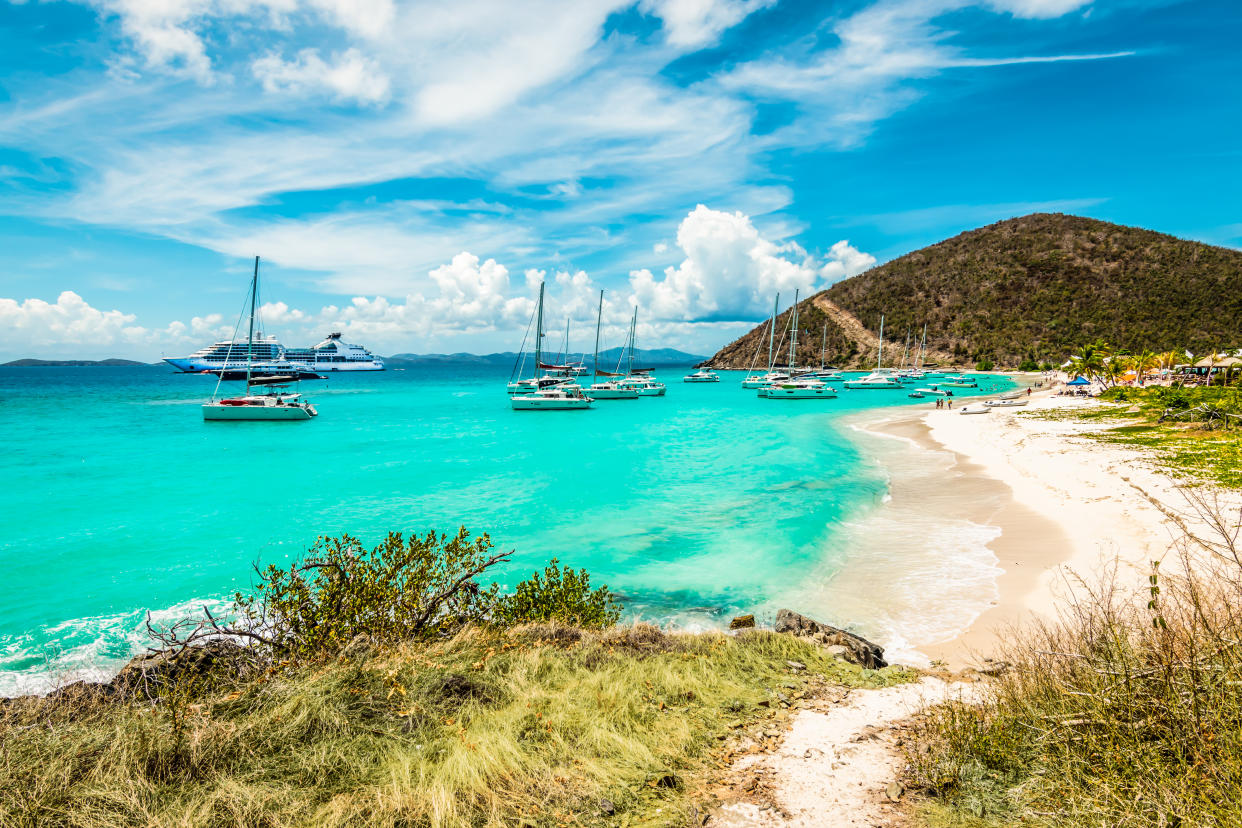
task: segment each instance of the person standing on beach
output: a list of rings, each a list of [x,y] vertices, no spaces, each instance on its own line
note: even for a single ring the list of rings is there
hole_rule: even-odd
[[[952,401],[951,399],[947,401],[948,403],[948,409],[952,410]]]

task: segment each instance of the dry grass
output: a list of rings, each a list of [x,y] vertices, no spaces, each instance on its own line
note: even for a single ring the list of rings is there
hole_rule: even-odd
[[[1015,823],[1075,826],[1242,826],[1242,587],[1238,516],[1225,513],[1201,491],[1187,495],[1196,518],[1164,567],[1153,569],[1151,581],[1141,593],[1119,589],[1117,576],[1096,589],[1081,585],[1082,591],[1057,622],[1037,625],[1015,635],[1003,656],[1014,668],[995,683],[992,700],[980,706],[950,704],[934,710],[910,754],[914,777],[936,800],[924,815],[932,825],[1006,825]]]
[[[470,629],[445,642],[343,656],[330,663],[244,682],[219,677],[210,690],[191,687],[168,693],[161,704],[68,702],[11,704],[0,716],[0,826],[243,826],[346,825],[405,826],[616,824],[691,824],[699,790],[727,733],[766,712],[757,706],[780,687],[803,686],[815,676],[850,686],[893,683],[909,677],[896,668],[870,672],[834,659],[813,645],[775,634],[671,636],[642,625],[593,633],[555,626],[525,627],[506,634]],[[603,816],[600,800],[615,803],[616,816]],[[803,662],[807,670],[792,670],[786,660]]]

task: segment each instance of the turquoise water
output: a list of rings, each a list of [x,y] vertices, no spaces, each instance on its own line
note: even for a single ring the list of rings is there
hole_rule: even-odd
[[[490,534],[499,548],[516,550],[513,563],[495,578],[510,583],[553,556],[591,572],[621,595],[631,616],[689,626],[712,626],[740,611],[770,609],[812,578],[830,577],[847,559],[841,527],[883,502],[886,477],[840,426],[842,417],[866,408],[913,404],[904,391],[843,391],[832,401],[766,401],[739,387],[740,372],[725,372],[719,384],[682,384],[680,369],[659,372],[670,388],[666,397],[601,402],[584,412],[513,412],[502,390],[508,370],[432,368],[335,377],[303,386],[322,416],[304,423],[204,423],[199,408],[215,380],[152,368],[0,368],[0,422],[7,441],[0,465],[5,487],[0,556],[8,587],[0,607],[0,695],[42,689],[51,681],[107,673],[139,647],[145,610],[170,619],[249,586],[252,561],[280,562],[304,550],[318,535],[348,532],[373,542],[388,531],[453,530],[460,525]],[[991,390],[1013,387],[1011,380],[987,377]]]

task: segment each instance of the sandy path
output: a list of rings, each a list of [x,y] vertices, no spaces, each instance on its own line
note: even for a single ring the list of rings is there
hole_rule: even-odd
[[[903,823],[902,815],[886,789],[900,777],[904,762],[899,745],[900,733],[892,726],[930,704],[953,698],[975,699],[981,684],[950,683],[928,676],[920,682],[880,689],[850,691],[843,701],[818,703],[815,707],[798,712],[774,753],[747,755],[736,762],[731,772],[738,798],[723,805],[709,818],[707,825],[734,828],[745,826],[817,828],[850,828],[866,826],[895,826]]]

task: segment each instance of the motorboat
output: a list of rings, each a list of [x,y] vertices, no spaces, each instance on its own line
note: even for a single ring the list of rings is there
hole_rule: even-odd
[[[775,372],[770,372],[761,376],[751,376],[744,379],[741,384],[742,388],[747,389],[755,389],[765,387],[792,379],[787,373]]]
[[[622,387],[635,390],[638,396],[666,396],[666,384],[644,374],[636,374],[619,381]]]
[[[835,398],[837,395],[834,389],[824,383],[815,381],[803,380],[776,384],[757,390],[757,396],[768,399],[814,399]]]
[[[637,399],[639,395],[637,388],[626,387],[619,381],[606,381],[592,384],[584,391],[594,399]]]
[[[976,403],[967,405],[958,410],[960,414],[987,414],[993,409],[985,404],[978,404]]]
[[[917,390],[910,392],[907,396],[911,398],[925,398],[926,395],[923,391]]]
[[[710,369],[702,369],[682,378],[684,383],[715,383],[720,381],[720,376]]]
[[[902,388],[901,383],[896,380],[893,375],[889,373],[874,372],[858,379],[844,381],[844,386],[848,389],[887,389]]]
[[[510,402],[513,410],[577,410],[590,408],[594,401],[592,397],[586,395],[580,387],[572,386],[558,385],[531,393],[512,396]]]
[[[952,397],[952,392],[940,389],[937,387],[934,386],[930,387],[915,389],[915,393],[921,393],[925,395],[929,394],[939,396],[948,397]]]
[[[249,293],[249,325],[245,348],[246,352],[245,393],[239,396],[217,396],[228,373],[226,369],[220,369],[212,398],[201,407],[204,421],[288,421],[309,420],[319,413],[300,393],[288,391],[289,386],[298,382],[300,375],[296,373],[281,375],[256,375],[253,371],[255,360],[255,322],[260,258],[256,255],[253,275]],[[228,367],[233,354],[225,352],[222,363]],[[236,331],[230,343],[237,341]],[[237,330],[242,322],[239,315]]]

